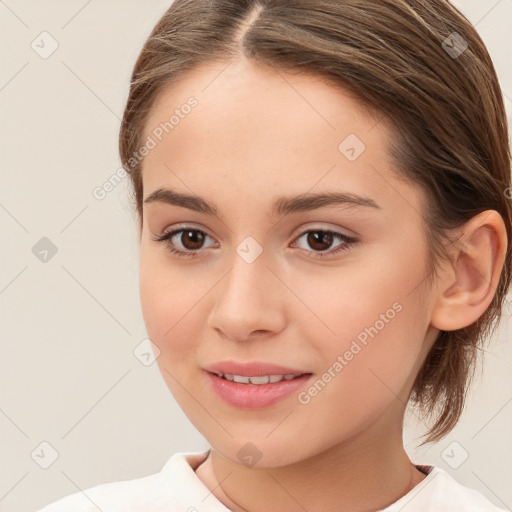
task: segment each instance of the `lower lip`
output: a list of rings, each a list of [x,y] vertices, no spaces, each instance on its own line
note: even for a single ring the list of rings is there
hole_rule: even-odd
[[[269,406],[299,390],[312,376],[312,374],[306,374],[291,380],[283,380],[279,382],[260,385],[245,384],[229,381],[209,372],[206,372],[215,393],[226,402],[231,405],[239,408],[252,409],[259,409]]]

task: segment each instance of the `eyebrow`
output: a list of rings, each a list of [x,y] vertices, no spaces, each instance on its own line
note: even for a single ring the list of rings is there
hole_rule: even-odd
[[[272,214],[285,215],[289,213],[309,211],[332,205],[346,205],[372,208],[377,209],[382,209],[373,199],[355,194],[346,192],[326,192],[314,194],[302,194],[294,196],[284,197],[277,198],[272,206]],[[144,201],[145,204],[155,202],[160,202],[185,208],[201,213],[213,216],[218,216],[218,210],[215,205],[198,196],[179,193],[170,189],[164,188],[159,188],[150,194]]]

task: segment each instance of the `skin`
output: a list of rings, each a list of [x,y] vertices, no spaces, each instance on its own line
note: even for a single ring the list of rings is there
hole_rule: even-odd
[[[140,231],[140,302],[148,334],[160,352],[157,361],[165,381],[183,411],[211,445],[211,454],[195,472],[216,498],[232,510],[261,511],[368,511],[386,507],[407,493],[425,477],[409,459],[402,445],[403,414],[415,377],[440,329],[457,329],[473,323],[489,306],[503,265],[506,242],[505,224],[497,212],[487,211],[469,220],[459,241],[451,246],[451,260],[443,264],[434,286],[425,289],[427,247],[420,217],[426,205],[422,189],[399,178],[386,150],[393,133],[385,123],[368,115],[354,98],[316,77],[267,68],[243,59],[205,64],[162,91],[147,120],[144,138],[193,95],[199,103],[143,160],[144,199],[161,186],[199,196],[217,205],[218,215],[213,216],[160,202],[145,203]],[[403,308],[308,404],[300,404],[295,393],[271,406],[255,411],[236,408],[222,401],[211,389],[203,367],[221,360],[262,360],[297,368],[321,377],[365,327],[372,325],[397,301]],[[271,215],[271,205],[276,197],[338,190],[371,197],[381,209],[335,204],[308,212]],[[161,243],[151,239],[184,222],[207,234],[201,246],[182,233],[173,238],[175,248],[199,252],[191,258],[177,258]],[[322,229],[356,237],[359,242],[336,254],[327,255],[345,242],[336,239],[315,247],[304,233]],[[349,161],[337,148],[348,134],[356,134],[367,148],[355,161]],[[249,264],[235,250],[248,235],[255,239],[264,252]],[[253,467],[245,466],[236,454],[248,441],[263,455]]]

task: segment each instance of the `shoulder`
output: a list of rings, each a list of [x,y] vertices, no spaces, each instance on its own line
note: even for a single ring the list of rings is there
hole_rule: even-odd
[[[380,512],[409,512],[421,510],[423,512],[507,512],[495,505],[485,497],[482,493],[461,484],[446,471],[436,466],[416,466],[429,474],[417,486],[395,503]]]
[[[189,486],[195,486],[194,477],[195,473],[190,464],[202,458],[205,454],[198,452],[192,453],[175,453],[167,462],[159,473],[129,480],[118,481],[100,484],[64,497],[45,506],[36,512],[96,512],[100,511],[105,512],[138,512],[154,510],[169,510],[188,495],[190,500]]]

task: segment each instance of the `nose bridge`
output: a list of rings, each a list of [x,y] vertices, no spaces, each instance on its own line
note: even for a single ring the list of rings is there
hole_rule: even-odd
[[[235,252],[231,260],[231,269],[226,277],[226,283],[223,292],[224,297],[230,299],[243,301],[247,306],[254,305],[261,305],[261,296],[268,284],[268,280],[270,272],[267,267],[268,259],[264,253],[263,248],[253,237],[247,237],[235,248]]]
[[[251,237],[247,237],[236,248],[230,261],[231,267],[218,289],[214,308],[210,316],[210,326],[221,330],[226,336],[236,339],[245,339],[254,331],[272,331],[279,330],[283,319],[282,310],[276,301],[277,297],[275,293],[269,293],[270,289],[275,289],[276,278],[267,266],[269,261],[261,245]]]

